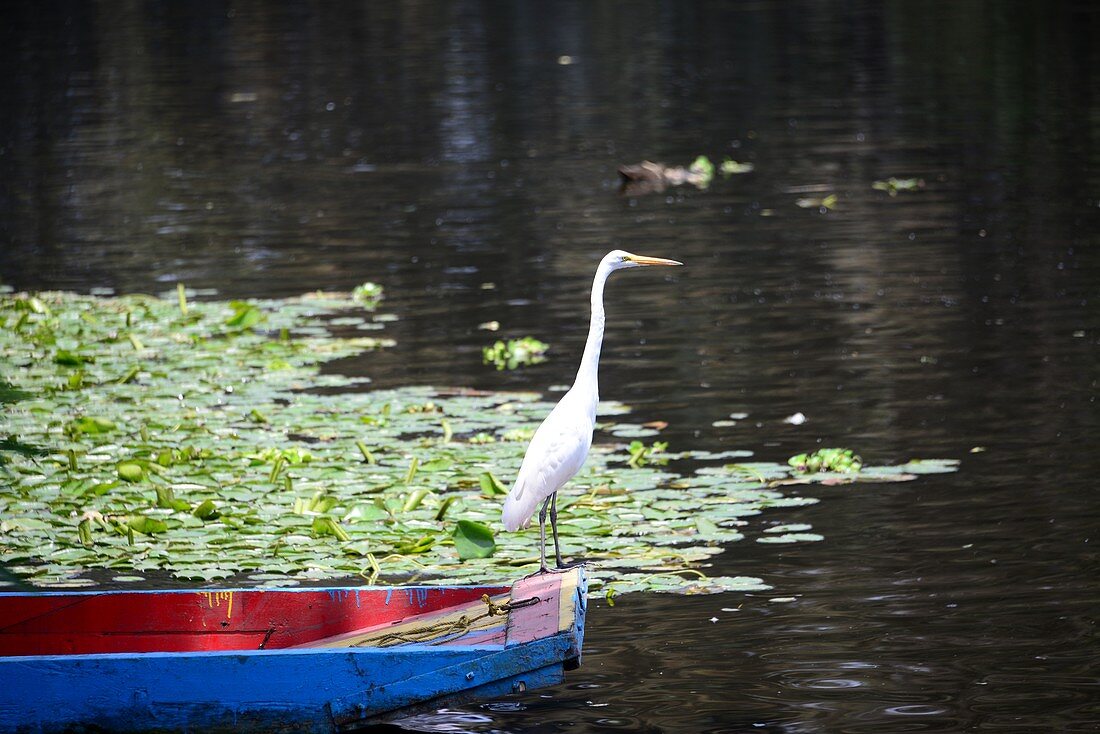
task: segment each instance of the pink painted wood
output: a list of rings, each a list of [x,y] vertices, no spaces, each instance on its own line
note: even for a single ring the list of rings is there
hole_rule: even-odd
[[[511,598],[513,603],[538,596],[539,601],[533,605],[516,608],[509,615],[507,634],[507,644],[511,645],[530,641],[555,634],[560,630],[560,597],[563,574],[545,573],[517,581],[513,586]]]

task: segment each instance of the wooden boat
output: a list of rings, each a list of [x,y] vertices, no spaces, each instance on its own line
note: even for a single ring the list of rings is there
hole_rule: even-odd
[[[0,730],[41,732],[93,728],[116,731],[158,729],[337,731],[462,700],[491,697],[561,682],[565,671],[579,664],[584,626],[586,579],[582,568],[531,577],[507,586],[400,587],[26,593],[0,593]]]

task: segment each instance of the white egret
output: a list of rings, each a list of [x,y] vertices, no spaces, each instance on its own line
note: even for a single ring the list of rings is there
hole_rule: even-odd
[[[540,572],[547,572],[545,526],[548,509],[552,527],[557,567],[563,567],[557,531],[556,495],[559,489],[580,470],[590,450],[598,400],[598,364],[603,340],[605,320],[603,301],[603,289],[608,276],[616,270],[644,266],[677,266],[683,264],[675,260],[637,255],[615,249],[604,257],[597,268],[591,291],[591,321],[587,340],[575,382],[539,427],[531,440],[514,484],[504,502],[502,517],[506,530],[515,531],[528,525],[539,503],[540,553]]]

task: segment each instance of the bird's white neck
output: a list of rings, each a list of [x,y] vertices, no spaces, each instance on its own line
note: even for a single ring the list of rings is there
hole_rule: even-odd
[[[593,396],[598,397],[598,366],[604,333],[605,319],[603,300],[604,285],[612,269],[601,264],[594,278],[591,294],[591,318],[589,332],[573,389],[590,390]]]

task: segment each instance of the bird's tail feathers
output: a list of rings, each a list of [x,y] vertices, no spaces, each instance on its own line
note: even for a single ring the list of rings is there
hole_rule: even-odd
[[[533,514],[537,501],[533,501],[532,493],[523,492],[522,478],[519,478],[505,499],[502,514],[502,518],[505,529],[510,532],[515,531],[527,526]]]

